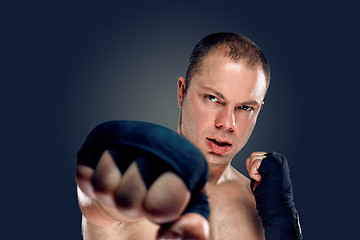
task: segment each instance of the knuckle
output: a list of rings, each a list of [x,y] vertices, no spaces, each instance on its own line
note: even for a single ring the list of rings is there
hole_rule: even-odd
[[[134,162],[128,169],[124,174],[119,184],[116,188],[115,193],[115,201],[117,206],[123,214],[129,217],[138,217],[142,215],[142,205],[146,192],[146,188],[144,183],[138,170],[136,163]]]
[[[255,174],[256,173],[258,173],[258,165],[254,163],[251,167],[251,172]]]
[[[121,178],[121,174],[117,167],[115,163],[108,152],[104,152],[99,161],[94,173],[94,175],[92,179],[92,183],[95,189],[96,190],[102,192],[114,191],[114,190],[118,184]]]
[[[258,160],[254,161],[254,166],[256,169],[256,170],[260,167],[262,160],[263,159],[256,159]]]
[[[172,221],[179,217],[184,210],[190,198],[190,193],[182,180],[172,172],[166,172],[157,179],[152,185],[146,195],[144,203],[144,208],[146,216],[152,221],[160,224],[166,222]]]
[[[122,185],[116,193],[115,198],[116,203],[118,206],[118,207],[123,209],[124,210],[130,209],[136,207],[138,201],[137,200],[136,192],[131,187]]]
[[[77,165],[76,168],[76,179],[79,180],[89,180],[93,177],[94,173],[94,170],[92,168],[82,165]]]

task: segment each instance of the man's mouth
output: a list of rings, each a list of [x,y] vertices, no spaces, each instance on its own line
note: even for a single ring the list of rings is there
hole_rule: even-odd
[[[226,141],[217,139],[207,138],[206,137],[208,145],[210,152],[220,155],[224,154],[229,151],[232,144],[231,142]]]
[[[231,146],[231,143],[230,143],[226,141],[221,141],[217,139],[206,138],[208,139],[208,140],[214,143],[219,146]]]

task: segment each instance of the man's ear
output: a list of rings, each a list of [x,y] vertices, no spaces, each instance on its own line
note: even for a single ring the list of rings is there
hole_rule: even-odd
[[[262,109],[264,105],[264,101],[263,101],[260,107],[260,111]]]
[[[181,110],[182,106],[183,100],[185,96],[186,83],[184,78],[183,77],[179,77],[178,80],[178,96],[177,94],[178,100],[178,104]]]

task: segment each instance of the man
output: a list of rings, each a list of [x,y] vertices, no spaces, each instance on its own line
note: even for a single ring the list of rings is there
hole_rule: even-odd
[[[139,162],[130,162],[126,168],[120,170],[113,150],[104,150],[94,166],[78,162],[77,174],[79,205],[83,214],[83,235],[85,240],[100,239],[153,239],[157,238],[168,239],[264,239],[285,232],[281,224],[291,222],[291,230],[296,212],[292,201],[291,184],[285,163],[281,162],[281,170],[266,171],[265,166],[273,157],[264,152],[255,152],[246,161],[247,168],[254,184],[250,185],[250,181],[230,165],[233,158],[245,145],[253,130],[259,113],[264,104],[264,99],[270,80],[270,72],[268,64],[260,49],[250,40],[240,34],[228,33],[218,33],[207,36],[196,45],[191,56],[185,79],[181,76],[178,80],[178,101],[181,112],[179,117],[178,132],[196,146],[204,156],[208,164],[209,176],[206,187],[194,192],[189,190],[186,181],[187,177],[182,177],[172,171],[164,171],[149,185],[145,180]],[[207,222],[207,215],[194,212],[183,213],[192,196],[207,191],[211,213]],[[269,207],[266,199],[271,199],[274,204]],[[273,215],[272,208],[282,209]],[[280,183],[273,186],[273,178]],[[274,193],[266,193],[266,189],[271,189]],[[188,164],[184,160],[180,159],[181,164]],[[181,145],[175,148],[183,149]]]

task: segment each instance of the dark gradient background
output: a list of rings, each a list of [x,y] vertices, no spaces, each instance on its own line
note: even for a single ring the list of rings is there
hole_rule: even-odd
[[[91,128],[103,121],[115,119],[133,119],[154,122],[176,130],[179,112],[176,96],[176,83],[179,76],[184,75],[188,58],[194,45],[205,35],[219,31],[242,32],[256,42],[263,50],[272,67],[272,82],[255,130],[247,145],[232,164],[245,174],[245,159],[254,150],[277,150],[289,159],[295,194],[296,205],[299,211],[305,239],[356,239],[359,231],[359,167],[358,127],[359,63],[359,27],[358,6],[350,1],[173,1],[102,1],[13,1],[9,4],[0,6],[1,42],[0,104],[1,108],[1,165],[0,170],[1,196],[0,239],[81,239],[80,228],[81,215],[77,203],[74,167],[77,149]]]

